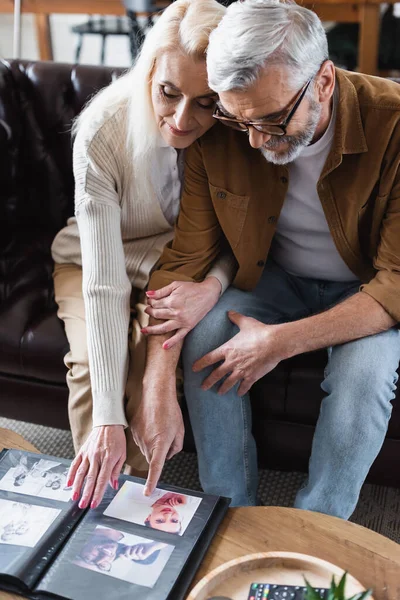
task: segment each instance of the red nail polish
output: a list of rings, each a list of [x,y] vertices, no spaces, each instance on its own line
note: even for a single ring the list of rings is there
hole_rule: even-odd
[[[71,487],[73,482],[71,481],[73,480],[68,480],[67,483],[67,487]]]
[[[164,343],[163,345],[163,349],[167,350],[170,347],[168,343]]]
[[[118,480],[114,480],[113,485],[114,489],[117,490],[118,490],[119,486]]]
[[[93,509],[97,508],[98,504],[98,502],[93,500],[91,504],[91,509]]]
[[[75,501],[79,498],[79,496],[78,492],[75,492],[72,496],[72,500]]]
[[[146,294],[148,296],[154,296],[155,294],[155,292],[153,291],[147,291]]]
[[[84,509],[88,506],[87,505],[86,501],[81,501],[79,504],[79,508],[82,509]]]
[[[147,334],[147,330],[148,329],[144,328],[142,330],[141,328],[141,333],[146,334]]]

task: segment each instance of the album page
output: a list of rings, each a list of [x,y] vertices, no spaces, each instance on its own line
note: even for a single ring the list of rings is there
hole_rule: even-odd
[[[65,541],[71,531],[82,516],[77,504],[70,500],[71,490],[67,488],[67,475],[70,461],[17,450],[7,450],[0,454],[0,570],[1,582],[9,585],[10,589],[20,589],[25,592],[34,587],[47,568],[52,558]]]

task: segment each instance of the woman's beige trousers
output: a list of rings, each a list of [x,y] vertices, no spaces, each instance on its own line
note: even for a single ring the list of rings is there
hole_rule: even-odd
[[[58,316],[64,323],[66,336],[69,342],[70,349],[63,360],[68,368],[67,383],[69,390],[69,402],[68,407],[70,424],[76,453],[85,441],[92,429],[92,396],[89,370],[84,302],[82,292],[82,268],[73,264],[56,264],[53,273],[55,293],[55,299],[58,305]],[[128,423],[131,423],[136,409],[141,400],[143,375],[145,364],[146,340],[139,330],[148,324],[148,317],[144,310],[144,293],[134,290],[132,295],[130,328],[127,342],[129,349],[129,366],[126,387],[126,406],[125,410]],[[127,471],[131,474],[145,477],[148,467],[146,460],[133,440],[131,432],[128,427],[126,431],[127,447]]]

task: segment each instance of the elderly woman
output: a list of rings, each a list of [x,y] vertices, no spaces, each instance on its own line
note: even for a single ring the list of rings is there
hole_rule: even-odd
[[[209,36],[226,10],[214,0],[178,0],[166,9],[146,38],[140,55],[133,69],[94,97],[75,123],[74,170],[76,186],[75,215],[55,238],[53,245],[55,296],[71,348],[65,358],[69,391],[69,416],[77,456],[70,469],[68,485],[73,485],[73,499],[77,500],[86,476],[80,507],[97,507],[109,482],[117,490],[119,473],[126,459],[132,474],[145,475],[147,464],[134,442],[130,428],[141,398],[146,345],[143,330],[147,324],[144,288],[165,244],[172,240],[174,224],[178,213],[183,171],[184,150],[213,125],[213,113],[216,97],[207,84],[205,57]],[[203,282],[182,284],[171,293],[171,285],[165,289],[171,317],[166,324],[170,331],[176,330],[175,339],[182,337],[213,307],[233,276],[234,260],[228,255],[220,258]],[[181,443],[170,447],[169,458],[181,449]]]

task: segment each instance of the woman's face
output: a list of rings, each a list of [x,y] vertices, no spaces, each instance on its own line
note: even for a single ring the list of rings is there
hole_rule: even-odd
[[[152,511],[148,518],[149,524],[151,528],[160,530],[171,533],[179,533],[181,526],[181,519],[177,511],[173,508],[167,505],[162,505],[158,506],[153,506]]]
[[[202,60],[196,61],[182,53],[180,50],[166,52],[157,60],[152,81],[152,100],[154,112],[160,132],[164,140],[168,145],[178,149],[186,148],[207,131],[215,122],[212,116],[217,95],[210,90],[207,83],[206,63]]]

